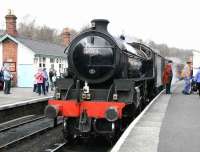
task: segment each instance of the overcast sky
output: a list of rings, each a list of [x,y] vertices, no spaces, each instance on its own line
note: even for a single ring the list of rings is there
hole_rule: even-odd
[[[171,46],[188,49],[195,49],[200,50],[200,4],[199,0],[97,0],[27,0],[1,0],[0,5],[0,28],[4,27],[5,17],[9,9],[13,10],[15,14],[18,18],[17,22],[23,21],[23,19],[28,13],[34,20],[35,18],[38,25],[44,25],[60,30],[66,27],[74,28],[76,30],[80,30],[80,28],[89,23],[92,19],[97,18],[107,19],[110,21],[109,28],[110,33],[116,35],[124,34],[147,40],[151,39],[157,43],[165,43]]]

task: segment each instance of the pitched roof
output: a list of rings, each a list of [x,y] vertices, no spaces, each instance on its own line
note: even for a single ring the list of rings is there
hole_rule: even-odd
[[[32,51],[36,53],[36,55],[40,55],[55,56],[60,57],[67,58],[67,56],[68,55],[64,54],[65,47],[66,48],[65,46],[52,43],[44,41],[34,40],[22,37],[14,37],[10,35],[6,34],[5,35],[3,31],[1,36],[1,32],[0,35],[0,42],[8,38],[12,40],[17,43],[21,43],[32,50]]]
[[[64,54],[65,47],[61,45],[59,45],[52,43],[44,41],[33,40],[26,38],[19,37],[15,37],[15,39],[23,44],[29,48],[37,54],[43,55],[58,56],[66,58],[67,57],[66,54]]]

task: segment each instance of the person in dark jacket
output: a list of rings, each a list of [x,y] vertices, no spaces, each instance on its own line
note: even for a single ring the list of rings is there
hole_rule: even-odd
[[[49,89],[48,80],[48,75],[46,69],[47,68],[43,68],[44,77],[44,81],[42,87],[45,92],[48,93],[48,87]]]
[[[200,67],[199,67],[197,72],[194,78],[194,80],[196,83],[199,95],[200,97]]]
[[[166,94],[171,94],[171,90],[170,92],[171,86],[171,82],[173,77],[172,66],[172,61],[167,61],[169,62],[165,65],[163,73],[163,78],[162,79],[163,83],[166,87]]]
[[[3,75],[4,67],[2,67],[0,71],[0,91],[2,91],[4,87],[4,76]]]
[[[10,94],[11,84],[11,80],[13,77],[10,71],[9,72],[9,67],[6,67],[4,70],[3,75],[4,73],[4,80],[5,84],[4,93],[6,94]]]
[[[50,83],[51,91],[53,91],[54,85],[55,87],[53,79],[56,75],[56,72],[53,67],[49,69],[49,75]]]

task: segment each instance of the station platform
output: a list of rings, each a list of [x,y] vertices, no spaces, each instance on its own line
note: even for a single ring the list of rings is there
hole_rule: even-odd
[[[50,91],[45,95],[41,94],[41,95],[36,94],[38,93],[33,92],[33,88],[19,88],[15,87],[17,88],[11,88],[11,94],[4,94],[4,92],[2,91],[0,91],[0,109],[7,106],[11,106],[13,105],[31,102],[34,102],[42,100],[48,99],[53,97],[54,91]]]
[[[184,85],[183,82],[177,82],[172,89],[172,94],[166,95],[164,91],[153,101],[148,105],[145,109],[129,126],[115,145],[111,151],[112,152],[200,152],[200,98],[197,93],[189,95],[182,94],[182,90]]]

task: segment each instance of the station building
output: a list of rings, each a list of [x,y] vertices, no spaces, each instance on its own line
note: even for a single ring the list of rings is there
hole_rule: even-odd
[[[67,57],[64,53],[65,48],[68,44],[70,40],[70,34],[68,29],[66,28],[62,34],[63,41],[63,45],[59,45],[43,41],[32,40],[32,39],[21,37],[19,36],[16,27],[16,23],[17,17],[10,12],[5,16],[6,22],[6,31],[0,31],[0,68],[3,66],[9,66],[10,69],[14,77],[12,82],[13,86],[22,87],[33,87],[34,75],[39,67],[46,68],[48,72],[52,66],[56,70],[58,75],[64,72],[68,66],[67,61]]]

